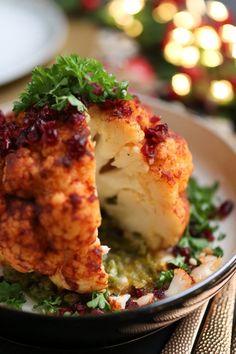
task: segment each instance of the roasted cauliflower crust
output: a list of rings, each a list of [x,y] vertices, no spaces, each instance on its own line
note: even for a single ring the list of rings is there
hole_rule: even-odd
[[[189,205],[186,195],[187,183],[192,171],[192,157],[185,140],[181,137],[169,130],[166,138],[155,146],[155,156],[151,159],[143,154],[143,148],[147,141],[145,134],[146,129],[162,123],[152,123],[152,113],[142,106],[137,99],[130,101],[114,101],[102,106],[92,105],[88,108],[91,118],[90,123],[92,137],[96,142],[96,178],[99,198],[101,204],[111,216],[115,218],[118,222],[127,232],[127,236],[135,237],[133,233],[140,233],[146,240],[147,244],[151,249],[155,250],[161,247],[167,247],[176,244],[183,233],[189,219]]]
[[[5,158],[1,158],[0,170],[1,182],[0,211],[0,256],[2,260],[20,272],[30,272],[35,271],[49,276],[58,286],[83,293],[106,288],[108,277],[102,265],[102,256],[104,251],[97,236],[97,229],[101,221],[99,206],[95,183],[95,169],[94,144],[91,140],[87,117],[79,126],[73,125],[69,122],[57,122],[59,141],[55,146],[49,146],[44,143],[43,139],[27,148],[22,147],[8,154]],[[65,142],[76,134],[82,134],[87,137],[86,152],[80,159],[68,159]],[[16,119],[18,123],[23,120],[24,114],[20,114]]]

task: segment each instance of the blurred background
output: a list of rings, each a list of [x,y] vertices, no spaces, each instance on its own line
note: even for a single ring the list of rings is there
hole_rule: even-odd
[[[0,0],[0,43],[1,47],[0,66],[0,106],[17,98],[30,77],[30,71],[35,65],[52,63],[57,54],[76,53],[82,56],[92,56],[102,61],[108,70],[115,73],[119,79],[129,80],[131,90],[156,97],[172,103],[174,110],[186,108],[193,112],[211,128],[215,130],[236,147],[235,133],[236,129],[236,0],[215,1],[190,0]]]

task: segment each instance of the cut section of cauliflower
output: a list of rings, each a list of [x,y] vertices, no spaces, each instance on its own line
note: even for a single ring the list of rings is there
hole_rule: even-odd
[[[116,219],[123,229],[127,231],[128,236],[135,237],[135,233],[139,233],[144,237],[149,248],[154,250],[176,244],[183,232],[189,220],[189,205],[186,195],[187,183],[192,171],[192,158],[185,140],[168,129],[166,125],[161,123],[159,118],[153,115],[136,100],[128,101],[109,101],[101,106],[95,105],[90,106],[89,111],[91,118],[90,123],[92,137],[96,142],[96,181],[101,205],[106,209],[107,213]]]

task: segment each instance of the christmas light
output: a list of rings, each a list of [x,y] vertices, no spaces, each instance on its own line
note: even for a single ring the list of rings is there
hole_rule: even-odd
[[[183,45],[191,44],[193,41],[194,37],[191,31],[188,30],[184,28],[179,28],[181,27],[174,29],[171,34],[172,38],[175,42],[180,44]]]
[[[187,29],[191,29],[195,27],[197,25],[196,21],[191,13],[190,13],[186,11],[182,11],[177,13],[174,15],[174,23],[176,27],[182,27]]]
[[[191,86],[192,84],[191,79],[189,75],[180,73],[181,74],[175,74],[172,78],[172,88],[174,92],[178,95],[183,96],[185,96],[189,94],[191,90]]]
[[[201,56],[201,62],[204,66],[211,67],[216,67],[222,64],[223,62],[223,58],[222,54],[218,51],[214,50],[204,50]]]
[[[170,42],[165,46],[164,51],[164,56],[167,61],[174,65],[180,65],[181,61],[181,57],[182,51],[183,50],[182,46],[177,43],[173,42]]]
[[[212,18],[213,20],[221,22],[226,20],[228,18],[229,14],[227,9],[225,5],[222,3],[218,1],[208,1],[207,4],[207,12],[208,16]]]
[[[142,32],[143,30],[143,26],[141,22],[139,20],[135,19],[134,19],[131,24],[132,25],[125,26],[124,29],[127,35],[129,35],[131,37],[135,37],[139,36]]]
[[[155,8],[154,9],[152,13],[153,19],[157,22],[161,23],[165,23],[171,21],[178,10],[176,6],[173,2],[169,1],[167,1],[160,4],[160,5]]]
[[[108,9],[109,14],[113,17],[117,24],[121,26],[128,26],[132,24],[133,18],[130,14],[124,12],[124,9],[123,9],[121,0],[114,0],[109,4]]]
[[[211,82],[210,91],[212,98],[215,102],[222,104],[226,104],[230,102],[234,97],[234,93],[232,85],[228,80],[223,80],[215,81],[215,80]]]
[[[219,49],[221,45],[220,39],[216,31],[212,27],[208,26],[204,26],[195,30],[196,43],[202,48],[205,49]]]
[[[231,47],[231,52],[232,58],[236,59],[236,43],[233,43]]]
[[[230,24],[226,24],[221,27],[221,36],[223,41],[226,42],[232,43],[235,42],[236,38],[236,27]]]
[[[200,52],[198,48],[194,46],[190,46],[183,48],[181,55],[181,64],[183,67],[190,68],[194,67],[198,63],[200,56]]]
[[[133,15],[136,14],[140,12],[144,6],[145,3],[144,0],[123,0],[123,5],[122,3],[123,9],[127,14]]]
[[[200,17],[204,15],[206,11],[206,7],[205,2],[204,0],[186,0],[186,6],[188,11],[195,17],[195,16]]]

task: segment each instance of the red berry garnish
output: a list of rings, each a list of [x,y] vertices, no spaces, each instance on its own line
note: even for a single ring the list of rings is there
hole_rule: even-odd
[[[222,219],[227,217],[232,211],[234,207],[234,203],[232,201],[228,200],[224,202],[223,202],[218,209],[217,214],[221,219],[222,217]]]
[[[70,158],[79,160],[86,152],[87,136],[86,136],[82,134],[75,134],[73,138],[69,139],[66,143],[67,144],[67,148],[68,154]]]
[[[209,242],[212,242],[216,239],[215,238],[211,230],[210,229],[206,229],[202,231],[201,234],[202,237],[207,239]]]
[[[160,300],[164,298],[165,296],[165,289],[161,288],[157,289],[154,289],[154,292],[153,293],[156,298]]]
[[[127,302],[126,305],[126,309],[135,309],[139,307],[136,301],[135,301],[130,298]]]

